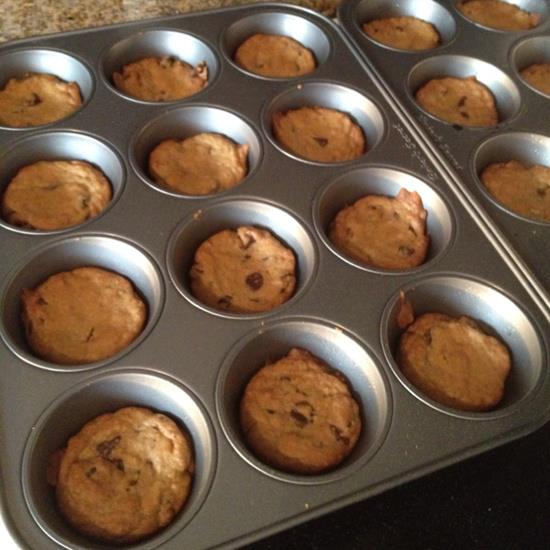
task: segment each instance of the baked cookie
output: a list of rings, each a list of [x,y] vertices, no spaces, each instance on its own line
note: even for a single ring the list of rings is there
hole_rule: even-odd
[[[182,99],[193,95],[201,90],[207,85],[208,77],[208,68],[204,62],[194,67],[183,61],[169,56],[161,57],[147,57],[123,66],[121,72],[116,72],[112,75],[113,81],[117,89],[130,96],[141,100],[161,102]]]
[[[34,289],[23,289],[21,296],[22,316],[27,342],[36,355],[50,362],[61,364],[84,364],[102,360],[114,355],[129,345],[142,332],[147,316],[147,306],[136,293],[130,281],[121,275],[96,267],[83,267],[54,274]]]
[[[550,63],[540,63],[538,64],[534,64],[527,67],[520,72],[521,77],[534,88],[545,94],[550,95]]]
[[[193,195],[203,195],[223,191],[236,185],[244,179],[247,173],[248,144],[237,144],[230,139],[220,134],[214,133],[203,133],[181,140],[169,139],[161,142],[151,153],[149,157],[149,172],[154,180],[168,189],[179,193]]]
[[[98,215],[108,204],[112,197],[111,184],[101,171],[85,161],[57,161],[41,161],[22,167],[7,186],[1,201],[2,215],[5,220],[14,225],[43,230],[53,230],[65,228],[80,224]]]
[[[300,76],[312,72],[316,67],[316,61],[312,52],[297,41],[287,36],[264,34],[254,34],[245,40],[237,49],[234,57],[237,64],[248,71],[262,76],[283,78]]]
[[[498,114],[494,98],[489,89],[472,76],[467,78],[446,77],[430,80],[417,91],[415,97],[420,106],[433,115],[449,123],[469,127],[492,126],[498,124]]]
[[[490,28],[508,31],[512,31],[527,30],[536,27],[540,21],[540,14],[528,12],[509,2],[497,0],[465,0],[457,4],[457,8],[467,17],[473,21]]]
[[[0,125],[16,128],[30,127],[50,123],[67,117],[79,108],[83,104],[80,89],[76,82],[66,82],[53,75],[29,73],[20,78],[11,78],[0,92]]]
[[[211,236],[200,245],[195,253],[193,266],[190,271],[191,287],[193,295],[206,305],[218,309],[238,313],[257,313],[271,310],[287,301],[293,294],[296,283],[296,260],[293,251],[284,245],[267,230],[249,226],[243,226],[236,229],[225,229]]]
[[[439,33],[432,24],[420,19],[410,16],[403,16],[401,17],[391,17],[372,20],[364,23],[362,27],[364,32],[375,40],[385,45],[395,48],[405,50],[425,50],[437,47],[441,41]]]
[[[330,163],[352,160],[362,155],[366,148],[366,141],[361,129],[348,114],[333,109],[315,106],[307,106],[285,112],[277,112],[273,114],[273,130],[275,138],[289,151],[307,160]]]
[[[427,213],[418,194],[401,188],[396,198],[376,195],[368,195],[358,200],[354,204],[339,211],[330,226],[329,237],[334,245],[352,258],[368,265],[388,269],[405,269],[418,266],[425,260],[429,243],[429,237],[426,231],[426,221]]]
[[[497,201],[510,210],[525,217],[536,220],[550,222],[550,167],[539,165],[527,166],[517,161],[513,160],[506,162],[489,164],[482,172],[481,179],[486,188]]]
[[[361,429],[361,416],[359,406],[353,397],[348,383],[344,376],[304,349],[293,348],[285,357],[260,369],[248,383],[240,404],[240,424],[245,439],[253,452],[259,459],[273,467],[292,473],[303,474],[317,474],[336,467],[351,453],[359,437]]]
[[[438,313],[426,313],[417,318],[401,336],[398,349],[398,363],[403,373],[415,386],[432,399],[444,405],[467,411],[486,411],[496,406],[503,397],[505,382],[511,367],[510,355],[505,345],[498,339],[483,332],[476,322],[469,317],[463,316],[456,318]]]
[[[56,458],[59,463],[57,474],[48,476],[55,481],[57,502],[63,515],[75,529],[83,534],[108,543],[131,543],[150,536],[170,523],[186,502],[191,489],[194,470],[193,449],[188,436],[167,416],[139,407],[125,407],[114,412],[101,415],[86,423],[78,433],[69,439],[67,445]]]

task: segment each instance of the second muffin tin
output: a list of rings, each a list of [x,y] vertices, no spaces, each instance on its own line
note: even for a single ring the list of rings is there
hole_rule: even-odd
[[[533,431],[550,417],[548,314],[533,297],[531,281],[519,273],[510,253],[476,220],[470,204],[411,123],[337,25],[312,11],[279,4],[263,4],[133,23],[13,42],[0,47],[0,61],[17,59],[6,78],[35,67],[64,77],[44,52],[64,56],[63,70],[82,83],[87,101],[72,117],[44,127],[22,130],[0,128],[1,186],[5,186],[20,166],[45,158],[83,158],[99,166],[113,182],[114,198],[108,209],[83,225],[58,232],[37,232],[0,223],[0,241],[8,259],[0,264],[0,367],[1,495],[2,519],[20,545],[32,548],[106,548],[75,533],[60,516],[45,475],[48,456],[94,416],[129,404],[161,410],[186,427],[194,442],[197,470],[190,502],[166,530],[131,548],[232,548],[378,492]],[[239,430],[236,407],[248,378],[267,361],[278,359],[295,346],[304,347],[347,375],[361,404],[364,428],[355,451],[340,467],[324,475],[298,476],[270,469],[250,453]],[[149,306],[147,329],[134,344],[108,360],[80,367],[58,366],[35,358],[27,347],[19,320],[21,288],[37,286],[47,275],[81,265],[105,266],[130,278]],[[406,292],[418,313],[434,310],[472,316],[508,344],[515,362],[502,404],[492,412],[463,414],[436,404],[417,393],[401,375],[393,357],[398,334],[395,317],[400,291]],[[233,315],[204,307],[189,292],[188,270],[197,244],[221,228],[255,224],[271,230],[295,251],[299,266],[297,292],[284,306],[263,314]],[[339,208],[368,192],[394,195],[401,186],[419,192],[427,210],[431,245],[427,263],[412,270],[400,272],[367,268],[350,261],[331,246],[327,236],[331,219]],[[249,143],[249,175],[240,185],[219,195],[191,197],[164,192],[150,181],[144,167],[148,152],[160,138],[186,136],[206,128]],[[274,111],[309,104],[329,106],[352,114],[370,141],[368,152],[353,162],[326,164],[303,161],[287,153],[272,137],[270,119]],[[164,104],[133,101],[113,89],[108,75],[118,64],[148,53],[178,54],[183,43],[198,60],[209,59],[211,81],[203,91],[182,101]],[[253,76],[235,66],[230,56],[241,39],[254,32],[288,33],[314,50],[320,65],[311,75],[297,79],[267,79]]]

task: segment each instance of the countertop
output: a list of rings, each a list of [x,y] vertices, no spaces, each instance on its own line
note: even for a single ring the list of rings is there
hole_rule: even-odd
[[[545,549],[550,547],[550,423],[532,434],[488,452],[383,493],[269,537],[247,547],[251,550],[294,550],[329,548],[354,549],[446,549]],[[93,2],[4,0],[0,28],[0,42],[29,36],[231,5],[252,3],[256,0],[205,0],[153,1],[97,0]],[[292,2],[332,13],[338,4],[338,0],[301,0]]]

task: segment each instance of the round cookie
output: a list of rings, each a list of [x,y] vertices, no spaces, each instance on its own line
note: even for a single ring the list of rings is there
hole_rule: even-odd
[[[509,2],[497,0],[465,0],[457,4],[457,8],[467,17],[473,21],[490,28],[508,31],[512,31],[527,30],[536,27],[540,21],[540,14],[528,12]]]
[[[446,77],[430,80],[417,91],[415,97],[420,106],[433,115],[449,123],[469,127],[492,126],[498,124],[498,114],[493,96],[489,89],[474,77],[463,78]]]
[[[169,56],[161,57],[147,57],[123,66],[121,72],[116,72],[112,75],[113,81],[117,89],[130,96],[145,101],[172,101],[185,98],[195,94],[201,90],[207,85],[208,77],[208,68],[204,62],[194,67],[183,61]]]
[[[333,109],[315,106],[307,106],[285,112],[275,112],[272,118],[274,137],[289,151],[307,160],[329,163],[352,160],[358,158],[366,151],[366,140],[360,127],[345,113]]]
[[[296,283],[296,260],[293,251],[285,246],[267,230],[249,226],[243,226],[236,229],[225,229],[213,235],[203,242],[195,252],[194,263],[190,271],[191,287],[193,295],[206,305],[218,309],[238,313],[257,313],[271,310],[287,301],[293,294]]]
[[[534,64],[527,67],[520,72],[521,77],[534,88],[545,94],[550,95],[550,63],[540,63],[538,64]]]
[[[29,73],[20,78],[11,78],[0,92],[0,125],[16,128],[32,127],[49,123],[65,118],[77,110],[83,104],[79,86],[74,82],[66,82],[53,75]]]
[[[368,195],[358,200],[354,204],[339,211],[330,226],[329,237],[335,246],[351,257],[368,265],[388,269],[405,269],[418,266],[425,260],[429,243],[429,237],[426,232],[426,222],[427,212],[423,207],[421,199],[418,193],[401,189],[395,198],[376,195]]]
[[[439,34],[436,29],[432,24],[420,19],[410,16],[402,16],[377,19],[369,21],[363,24],[362,28],[365,33],[375,40],[385,45],[399,49],[406,50],[425,50],[437,47],[441,41]]]
[[[184,505],[191,490],[194,468],[193,450],[189,439],[169,417],[144,408],[127,406],[114,412],[101,415],[86,423],[78,433],[70,438],[65,449],[61,450],[58,471],[55,480],[57,502],[63,515],[73,527],[83,534],[108,543],[131,543],[150,536],[170,523]]]
[[[181,140],[169,139],[161,142],[151,153],[149,157],[149,171],[152,177],[156,182],[173,191],[184,194],[195,195],[203,195],[223,191],[236,185],[244,179],[247,173],[248,144],[237,144],[225,136],[215,133],[203,133]]]
[[[280,78],[301,76],[312,72],[316,67],[315,57],[311,51],[295,40],[287,36],[264,34],[254,34],[245,40],[237,49],[234,57],[237,64],[250,72],[263,76]]]
[[[398,351],[398,364],[409,381],[429,397],[444,405],[466,411],[485,411],[493,408],[500,402],[503,396],[505,383],[511,367],[510,355],[505,345],[498,339],[483,332],[474,320],[465,316],[456,318],[438,313],[427,313],[417,318],[401,336]]]
[[[536,220],[550,222],[550,167],[540,165],[526,166],[516,160],[506,162],[489,164],[482,172],[481,179],[486,188],[497,201],[510,210],[525,217]]]
[[[42,230],[53,230],[65,228],[80,224],[96,216],[105,208],[112,198],[112,190],[109,182],[102,172],[87,162],[81,161],[57,161],[41,161],[22,167],[10,182],[2,196],[1,205],[3,218],[11,224]]]
[[[96,267],[83,267],[54,274],[34,289],[23,289],[21,294],[22,316],[27,342],[36,355],[50,362],[61,364],[85,364],[105,359],[117,353],[129,345],[142,332],[147,316],[147,306],[136,293],[130,281],[121,275]]]
[[[351,394],[349,385],[344,377],[306,350],[294,348],[286,356],[274,363],[266,365],[255,374],[246,387],[240,406],[240,423],[244,437],[254,454],[264,462],[274,467],[291,473],[306,474],[317,474],[336,467],[351,453],[359,437],[361,429],[361,418],[359,406]]]

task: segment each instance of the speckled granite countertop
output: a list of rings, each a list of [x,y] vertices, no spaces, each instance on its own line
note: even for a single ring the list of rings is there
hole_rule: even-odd
[[[136,20],[177,14],[193,11],[261,2],[261,0],[96,0],[92,2],[81,0],[3,0],[2,5],[2,16],[0,20],[0,42],[31,36]],[[286,0],[291,3],[313,8],[328,14],[332,13],[341,0]]]

